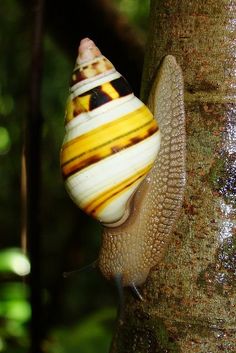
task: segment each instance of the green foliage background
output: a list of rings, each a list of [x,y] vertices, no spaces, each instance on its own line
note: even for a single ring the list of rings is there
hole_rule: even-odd
[[[42,277],[42,291],[45,321],[43,348],[45,353],[83,352],[81,353],[107,352],[110,343],[116,313],[117,295],[115,287],[107,283],[97,271],[85,271],[78,275],[63,279],[62,275],[63,271],[81,267],[93,261],[97,256],[100,240],[99,234],[101,230],[98,224],[82,214],[72,203],[66,194],[60,173],[59,162],[59,152],[63,137],[63,114],[68,91],[68,84],[73,65],[70,60],[55,43],[49,33],[45,33],[44,42],[44,66],[42,86],[42,109],[44,120],[42,146],[42,179],[41,202],[43,223],[40,256],[40,262]],[[15,269],[27,265],[28,260],[20,250],[21,246],[21,160],[25,120],[28,110],[28,103],[31,50],[31,28],[25,10],[17,0],[1,0],[0,13],[0,44],[1,48],[0,63],[0,202],[1,206],[0,221],[0,352],[12,352],[16,353],[27,352],[30,337],[28,328],[30,317],[29,288],[23,278]],[[115,0],[118,7],[138,29],[137,34],[146,33],[149,2],[141,0]]]

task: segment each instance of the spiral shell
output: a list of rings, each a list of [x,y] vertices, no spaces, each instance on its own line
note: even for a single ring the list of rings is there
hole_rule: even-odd
[[[110,61],[102,55],[91,39],[86,38],[81,41],[77,61],[73,72],[70,90],[70,94],[67,104],[65,123],[66,132],[61,151],[61,167],[67,190],[74,202],[85,212],[100,221],[107,226],[113,227],[122,224],[127,218],[129,214],[129,202],[132,196],[153,165],[160,146],[160,134],[157,122],[149,110],[133,93],[125,79],[116,70]]]

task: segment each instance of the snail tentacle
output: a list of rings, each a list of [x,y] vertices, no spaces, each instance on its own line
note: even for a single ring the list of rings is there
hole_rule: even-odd
[[[83,268],[76,269],[71,271],[67,271],[63,272],[63,277],[66,278],[70,277],[71,275],[78,274],[85,271],[90,270],[96,269],[98,266],[98,260],[96,260],[91,263],[82,267]]]
[[[140,301],[144,301],[143,297],[137,287],[133,282],[131,285],[131,289],[132,289],[136,297],[139,298]]]

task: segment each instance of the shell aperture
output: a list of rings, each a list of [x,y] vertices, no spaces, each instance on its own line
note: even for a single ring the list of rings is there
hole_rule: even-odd
[[[160,146],[160,134],[157,122],[149,110],[133,93],[125,79],[119,74],[109,60],[102,55],[100,51],[90,39],[86,38],[81,41],[75,67],[72,76],[69,98],[67,104],[65,123],[65,136],[61,152],[61,167],[67,190],[72,199],[83,211],[97,219],[107,226],[113,227],[124,223],[129,215],[129,202],[132,196],[153,165]]]

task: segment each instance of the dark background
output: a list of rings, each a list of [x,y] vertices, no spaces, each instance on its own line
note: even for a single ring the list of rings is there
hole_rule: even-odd
[[[101,226],[78,210],[66,194],[60,172],[59,154],[64,132],[64,112],[70,78],[74,63],[79,42],[85,35],[94,40],[103,53],[129,81],[135,92],[139,92],[148,19],[149,2],[142,0],[90,0],[58,2],[46,1],[44,12],[43,59],[41,98],[41,109],[43,120],[41,142],[41,172],[39,187],[40,191],[39,206],[40,236],[37,242],[38,250],[35,261],[39,264],[40,277],[34,279],[42,299],[42,307],[39,308],[42,326],[41,348],[43,352],[51,353],[94,352],[107,352],[114,327],[118,297],[115,285],[107,282],[97,270],[86,270],[65,279],[61,273],[85,266],[97,259],[99,250]],[[0,221],[0,352],[28,353],[31,337],[30,323],[31,317],[31,307],[29,273],[29,258],[24,255],[25,233],[22,204],[23,200],[22,181],[22,155],[26,126],[29,115],[29,101],[32,85],[30,81],[34,26],[37,9],[33,1],[1,0],[0,9],[0,44],[1,48],[0,63],[0,202],[1,206]]]

